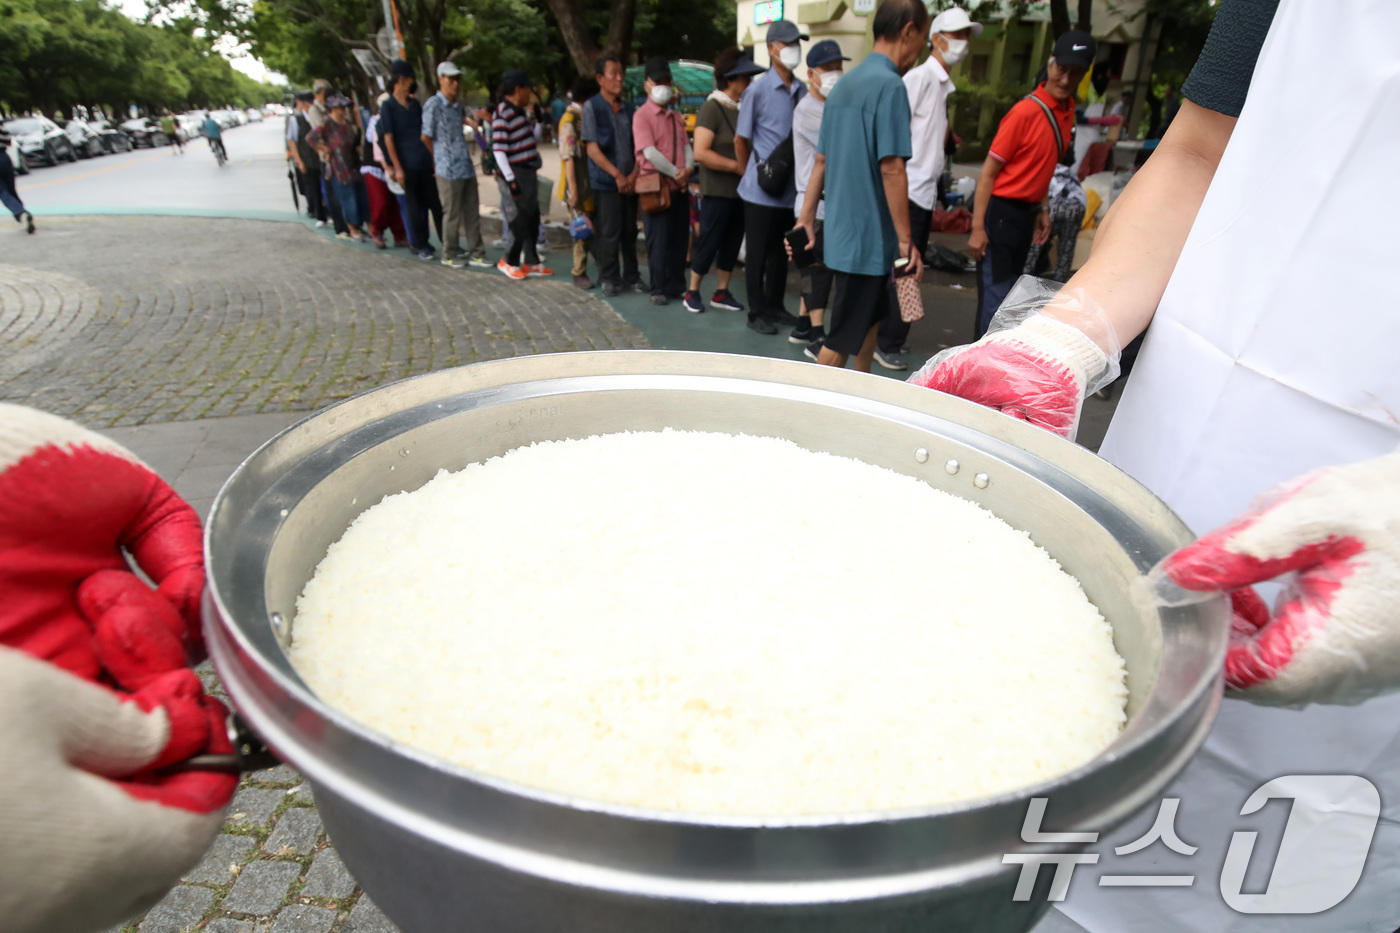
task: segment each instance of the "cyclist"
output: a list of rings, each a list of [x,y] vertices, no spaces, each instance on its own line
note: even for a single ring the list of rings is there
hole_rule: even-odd
[[[221,164],[227,160],[227,154],[222,141],[221,128],[217,122],[210,113],[206,118],[203,125],[203,132],[209,142],[210,148],[215,151],[216,157]]]

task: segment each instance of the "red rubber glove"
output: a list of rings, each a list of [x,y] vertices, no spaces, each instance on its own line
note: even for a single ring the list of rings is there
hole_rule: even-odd
[[[121,693],[144,710],[164,709],[171,725],[168,743],[142,776],[134,776],[128,789],[134,795],[203,813],[226,805],[237,783],[233,775],[202,773],[167,776],[154,774],[163,766],[201,752],[227,747],[223,705],[206,696],[191,666],[205,657],[197,612],[203,584],[202,537],[198,516],[157,476],[121,446],[63,419],[24,407],[0,404],[0,643]],[[160,588],[153,590],[128,570],[123,548]]]
[[[1226,660],[1226,684],[1246,700],[1269,705],[1303,705],[1310,702],[1353,704],[1400,687],[1400,452],[1370,460],[1316,471],[1270,490],[1238,518],[1167,557],[1159,571],[1185,590],[1231,592],[1234,610],[1231,641]],[[1295,573],[1272,613],[1251,585]]]
[[[1099,381],[1107,370],[1117,375],[1116,362],[1076,327],[1037,313],[1020,324],[989,333],[976,343],[939,353],[908,381],[985,405],[1074,440],[1084,397],[1107,380]]]

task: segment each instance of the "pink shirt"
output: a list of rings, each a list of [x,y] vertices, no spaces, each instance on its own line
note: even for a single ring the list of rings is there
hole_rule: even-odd
[[[649,99],[636,112],[633,119],[633,136],[636,160],[640,175],[654,174],[658,170],[642,155],[645,149],[653,146],[679,169],[685,168],[685,148],[688,142],[683,117],[672,109],[663,109]],[[667,179],[671,190],[680,190],[680,184],[673,179]]]

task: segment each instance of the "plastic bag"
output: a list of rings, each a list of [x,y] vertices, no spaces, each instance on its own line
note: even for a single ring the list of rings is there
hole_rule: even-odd
[[[1121,348],[1115,331],[1104,310],[1081,288],[1068,289],[1051,280],[1021,275],[994,316],[987,333],[978,343],[945,349],[927,361],[909,380],[914,384],[954,394],[1046,428],[1072,441],[1076,435],[1084,398],[1118,378]]]

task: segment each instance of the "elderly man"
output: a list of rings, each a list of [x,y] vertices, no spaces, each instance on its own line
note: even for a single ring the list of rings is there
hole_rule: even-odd
[[[812,242],[818,204],[825,196],[824,261],[834,272],[829,329],[817,363],[843,368],[849,356],[855,356],[855,369],[869,373],[879,325],[894,304],[892,276],[922,275],[922,259],[911,243],[905,161],[912,155],[908,93],[900,76],[914,65],[927,43],[929,16],[922,0],[885,0],[873,17],[874,44],[871,53],[836,85],[828,98],[821,125],[818,151],[799,222]]]
[[[634,109],[622,96],[624,69],[617,55],[607,54],[596,60],[595,71],[600,90],[582,109],[580,127],[588,158],[589,182],[594,191],[597,214],[596,237],[603,297],[616,297],[623,288],[639,292],[650,291],[641,281],[637,266],[636,247],[638,198],[634,187],[639,174],[633,146],[632,128]]]
[[[907,164],[911,239],[914,248],[922,257],[927,249],[939,178],[945,167],[945,143],[948,131],[947,97],[955,89],[949,71],[967,57],[970,37],[982,32],[983,25],[972,22],[963,8],[953,7],[937,14],[930,27],[931,54],[924,63],[912,69],[904,76],[912,117],[911,131],[913,156]],[[907,363],[901,353],[911,325],[895,310],[881,323],[874,360],[885,369],[900,371],[907,369]]]
[[[423,107],[421,138],[434,160],[437,192],[443,210],[442,238],[443,250],[441,263],[451,268],[461,268],[465,265],[458,257],[461,235],[465,234],[470,265],[489,269],[480,228],[478,185],[463,127],[468,126],[476,132],[477,123],[464,109],[459,97],[462,72],[453,62],[447,60],[437,66],[439,90]]]
[[[746,254],[746,282],[749,301],[748,327],[761,334],[777,334],[778,325],[795,325],[799,320],[782,306],[787,274],[787,258],[782,236],[792,225],[796,194],[790,138],[795,107],[807,91],[792,71],[800,64],[800,41],[810,38],[787,20],[771,23],[765,35],[772,68],[752,82],[741,99],[734,144],[737,160],[746,167],[737,192],[745,204]],[[760,183],[760,166],[766,162],[775,170],[767,187]]]
[[[310,122],[308,110],[314,101],[314,95],[309,92],[300,92],[295,97],[295,111],[288,117],[286,134],[288,156],[296,166],[297,186],[307,200],[307,216],[315,219],[315,227],[325,228],[328,219],[321,186],[321,166],[318,154],[305,138],[315,129]]]
[[[978,263],[978,312],[976,336],[980,338],[986,331],[995,313],[1024,267],[1032,242],[1045,243],[1050,231],[1047,196],[1056,165],[1072,143],[1075,120],[1074,91],[1095,59],[1096,42],[1088,33],[1072,31],[1058,37],[1048,64],[1048,77],[1033,93],[1013,106],[1000,123],[983,166],[976,191],[969,250]]]
[[[827,97],[844,74],[844,63],[848,60],[835,40],[825,39],[814,44],[807,54],[808,73],[811,83],[809,90],[794,110],[793,135],[797,205],[801,207],[815,165],[823,114]],[[800,272],[801,304],[799,324],[789,335],[789,342],[803,345],[805,355],[816,361],[825,337],[824,316],[832,286],[832,272],[821,260],[821,231],[825,216],[824,203],[819,201],[814,223],[815,241],[810,244],[818,259]]]

